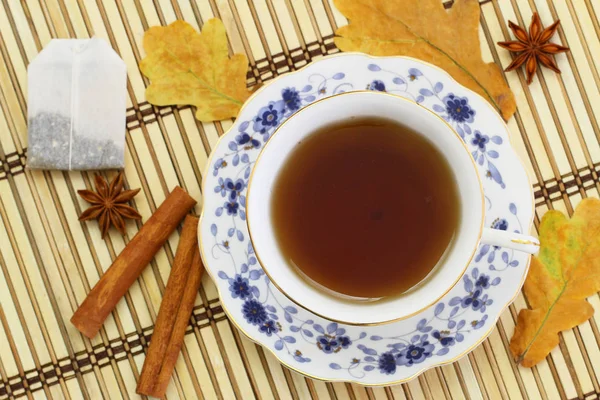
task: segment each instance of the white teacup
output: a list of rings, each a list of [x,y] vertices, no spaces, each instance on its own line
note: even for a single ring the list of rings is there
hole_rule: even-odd
[[[510,232],[484,228],[484,195],[480,177],[474,161],[463,141],[450,125],[436,114],[412,101],[392,94],[368,91],[359,91],[340,94],[312,103],[296,113],[279,126],[260,154],[249,181],[247,201],[248,228],[255,252],[263,268],[274,284],[295,303],[330,320],[350,324],[380,324],[409,317],[434,304],[459,281],[473,257],[480,242],[497,245],[531,253],[537,252],[540,243],[535,238]],[[420,283],[401,295],[375,301],[358,301],[333,295],[302,278],[282,253],[279,247],[272,222],[272,195],[276,178],[291,153],[304,138],[325,126],[347,120],[352,117],[379,117],[399,122],[429,139],[447,159],[457,183],[461,214],[461,219],[453,242],[446,255]]]

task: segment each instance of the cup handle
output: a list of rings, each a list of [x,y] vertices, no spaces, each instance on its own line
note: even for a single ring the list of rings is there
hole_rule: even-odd
[[[502,230],[488,228],[484,228],[482,233],[481,242],[487,244],[503,247],[532,254],[538,253],[540,246],[539,239],[530,236]]]

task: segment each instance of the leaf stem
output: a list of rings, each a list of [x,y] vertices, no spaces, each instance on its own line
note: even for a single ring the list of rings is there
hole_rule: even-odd
[[[524,359],[535,341],[541,332],[551,313],[553,309],[560,299],[564,292],[568,284],[568,281],[563,284],[560,292],[549,308],[537,331],[521,355],[517,358],[516,362],[521,363]]]
[[[552,303],[533,337],[530,341],[521,355],[517,359],[517,363],[521,363],[533,345],[535,341],[540,334],[552,311],[555,306],[558,302],[565,291],[570,281],[571,280],[564,280],[564,269],[562,270],[563,278],[563,285],[560,291],[555,299]],[[582,259],[591,243],[590,243],[589,239],[582,249],[580,255],[576,261],[574,266],[571,270],[572,273],[578,268]],[[600,229],[595,231],[593,236],[590,237],[594,238],[599,233]]]
[[[187,69],[187,73],[191,74],[195,78],[199,81],[198,82],[208,90],[214,93],[219,96],[224,98],[236,104],[241,105],[244,103],[223,93],[217,90],[205,82],[197,75],[186,65],[171,51],[166,47],[166,52],[178,63],[182,66],[182,69]]]
[[[368,41],[383,42],[394,43],[409,44],[413,44],[413,45],[420,40],[422,39],[418,38],[414,40],[406,39],[388,40],[384,40],[368,37],[364,37],[360,39],[363,40]]]
[[[208,85],[190,69],[187,71],[198,80],[204,86],[209,90],[214,93],[234,103],[241,105],[244,103],[223,93],[213,88]]]

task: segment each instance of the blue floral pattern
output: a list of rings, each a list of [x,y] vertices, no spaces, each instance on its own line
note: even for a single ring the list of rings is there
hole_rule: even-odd
[[[302,101],[300,97],[300,93],[294,88],[287,88],[282,91],[282,98],[287,109],[293,112],[298,110],[301,106]]]
[[[237,274],[236,277],[230,280],[229,285],[229,289],[231,293],[232,298],[237,298],[244,299],[251,296],[249,282],[247,278],[244,278]]]
[[[452,91],[447,91],[443,81],[435,81],[424,75],[419,68],[410,68],[404,73],[382,68],[379,64],[372,63],[367,66],[369,71],[387,75],[391,78],[391,84],[386,85],[385,81],[378,79],[373,80],[367,85],[367,89],[385,91],[407,97],[431,109],[442,117],[450,124],[472,149],[472,156],[479,165],[485,168],[483,175],[497,183],[503,190],[506,185],[500,172],[496,166],[494,160],[499,158],[500,154],[493,146],[502,144],[503,140],[500,136],[496,135],[491,136],[473,128],[477,123],[477,112],[470,102],[469,97],[459,95]]]
[[[237,121],[214,151],[210,167],[213,175],[206,178],[207,187],[201,233],[206,269],[216,277],[223,305],[245,332],[275,353],[281,360],[297,369],[324,378],[383,384],[397,381],[457,356],[482,339],[517,290],[527,267],[527,255],[494,246],[481,245],[462,280],[436,305],[409,319],[382,326],[370,327],[345,326],[326,320],[294,305],[271,284],[258,262],[250,242],[246,224],[246,190],[251,171],[260,150],[278,125],[296,111],[318,99],[346,91],[363,89],[388,92],[411,99],[434,111],[448,122],[466,142],[484,180],[486,199],[486,224],[496,229],[524,232],[529,229],[532,213],[529,185],[508,142],[506,128],[483,100],[434,68],[415,60],[399,58],[374,58],[357,55],[345,55],[310,64],[304,71],[284,77],[261,91],[242,111]]]
[[[442,99],[445,104],[446,109],[445,111],[448,118],[458,123],[472,123],[474,119],[475,112],[468,103],[468,98],[455,96],[453,93],[450,93]]]
[[[373,80],[368,86],[367,84],[367,89],[369,90],[385,92],[386,91],[386,87],[383,81],[379,80]]]

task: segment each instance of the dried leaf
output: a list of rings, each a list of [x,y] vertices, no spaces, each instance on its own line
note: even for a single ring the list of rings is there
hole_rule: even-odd
[[[235,54],[229,59],[225,27],[219,19],[214,18],[205,22],[201,35],[185,21],[177,21],[165,27],[152,27],[144,35],[144,48],[147,54],[140,64],[140,70],[152,81],[146,90],[146,100],[155,105],[191,104],[197,107],[196,118],[205,122],[235,117],[243,103],[251,94],[246,85],[246,75],[248,64],[246,56],[242,54]]]
[[[528,276],[524,286],[524,291],[531,309],[522,310],[519,314],[516,329],[510,343],[510,348],[513,355],[523,366],[530,367],[543,360],[559,342],[559,332],[570,329],[588,320],[595,312],[585,298],[600,291],[600,200],[590,198],[582,201],[569,221],[560,211],[550,211],[545,214],[540,225],[540,237],[541,247],[539,255],[533,258]]]
[[[446,11],[440,0],[334,0],[335,5],[350,21],[349,25],[339,28],[336,32],[335,45],[343,51],[357,51],[380,56],[402,55],[411,56],[434,64],[450,73],[458,82],[482,95],[499,111],[506,120],[514,114],[516,107],[514,96],[504,80],[500,69],[496,64],[483,62],[481,54],[479,35],[479,27],[480,7],[477,0],[456,0],[450,10]]]

